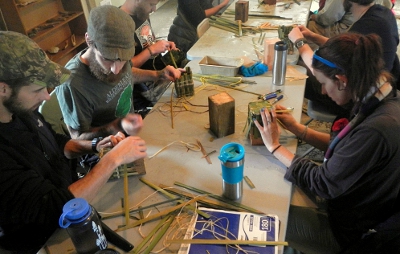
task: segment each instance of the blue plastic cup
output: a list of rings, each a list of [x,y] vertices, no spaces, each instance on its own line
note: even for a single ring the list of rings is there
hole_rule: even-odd
[[[223,196],[229,199],[236,200],[241,198],[243,190],[243,177],[244,161],[245,149],[241,144],[237,143],[228,143],[221,148],[219,158],[221,162],[223,183],[222,186],[223,192]]]

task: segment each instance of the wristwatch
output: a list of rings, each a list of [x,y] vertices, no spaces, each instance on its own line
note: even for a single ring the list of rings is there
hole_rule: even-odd
[[[97,149],[97,145],[103,138],[101,137],[97,137],[93,139],[92,142],[92,151],[97,153],[98,152]]]
[[[298,49],[305,45],[307,43],[308,43],[306,39],[304,38],[301,38],[297,39],[294,43],[295,47]]]

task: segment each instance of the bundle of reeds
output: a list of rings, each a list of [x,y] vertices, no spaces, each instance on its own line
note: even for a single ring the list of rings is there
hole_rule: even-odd
[[[255,32],[253,27],[243,26],[240,21],[235,21],[225,18],[221,17],[211,16],[209,22],[210,26],[213,26],[218,28],[224,30],[234,33],[241,36],[247,33],[253,32],[254,33]]]

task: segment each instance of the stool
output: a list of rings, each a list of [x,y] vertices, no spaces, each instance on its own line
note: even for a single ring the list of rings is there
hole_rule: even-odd
[[[197,27],[197,35],[199,39],[209,28],[210,27],[209,18],[205,18],[201,23],[200,22],[198,26]]]
[[[307,113],[308,116],[312,118],[308,123],[309,123],[313,120],[316,120],[326,122],[333,122],[336,117],[336,115],[330,112],[329,111],[325,106],[318,102],[314,101],[308,100]]]
[[[307,109],[307,114],[311,119],[304,124],[307,125],[314,120],[316,120],[324,122],[333,122],[336,117],[336,115],[330,112],[329,111],[324,105],[318,102],[314,101],[308,100]],[[305,153],[301,155],[301,157],[305,157],[307,155],[315,149],[315,147],[311,147],[310,149],[304,152]]]

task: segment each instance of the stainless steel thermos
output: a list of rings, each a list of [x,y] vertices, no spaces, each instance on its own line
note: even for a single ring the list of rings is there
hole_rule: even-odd
[[[221,148],[219,158],[221,162],[222,172],[222,184],[223,196],[227,198],[232,200],[236,200],[242,197],[243,187],[243,179],[244,163],[245,149],[241,144],[237,143],[228,143]]]
[[[287,54],[288,46],[285,42],[281,41],[279,41],[275,43],[274,50],[275,50],[274,55],[273,70],[272,79],[272,84],[276,86],[281,86],[285,84],[286,69],[287,59]]]

